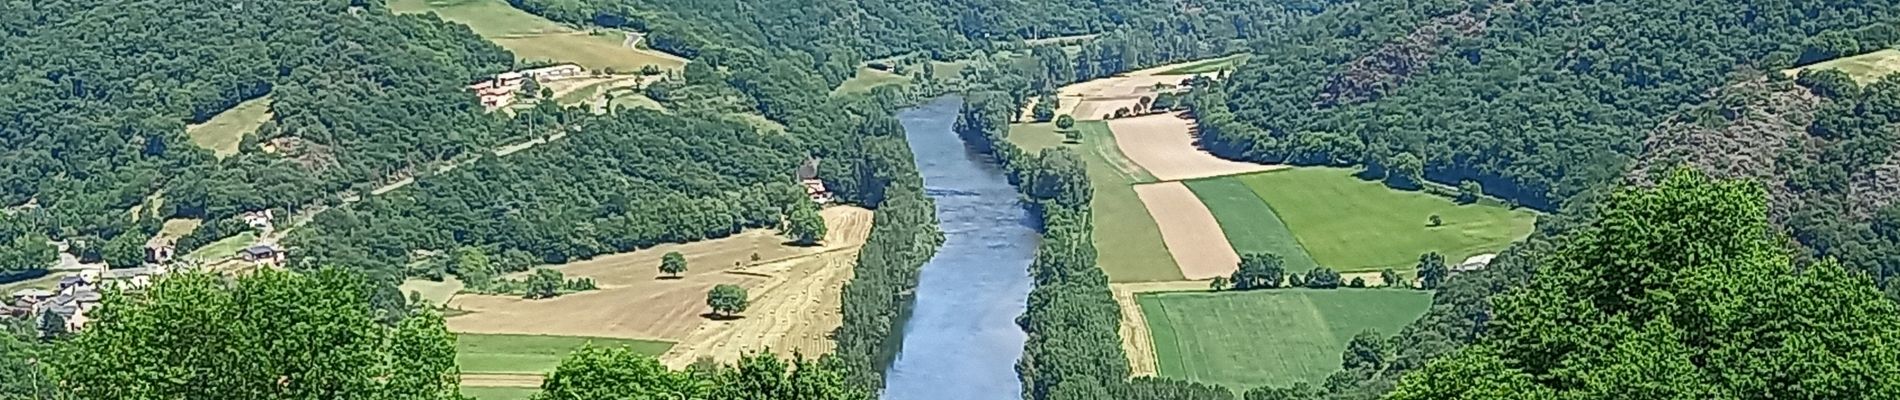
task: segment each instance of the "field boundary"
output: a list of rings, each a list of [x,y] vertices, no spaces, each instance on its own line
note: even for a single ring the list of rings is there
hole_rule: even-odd
[[[1132,376],[1156,376],[1158,372],[1158,356],[1155,351],[1153,333],[1138,302],[1138,296],[1143,294],[1168,292],[1205,291],[1209,285],[1208,281],[1170,281],[1162,282],[1110,283],[1110,288],[1121,314],[1120,328],[1123,348],[1128,360]]]

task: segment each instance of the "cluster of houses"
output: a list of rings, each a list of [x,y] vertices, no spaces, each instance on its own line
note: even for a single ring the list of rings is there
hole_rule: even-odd
[[[467,87],[475,93],[483,106],[491,110],[509,105],[515,101],[516,95],[528,80],[543,82],[584,76],[586,72],[584,68],[573,64],[563,64],[539,68],[499,73],[492,79],[482,81]]]
[[[98,305],[105,290],[119,290],[136,291],[144,289],[177,266],[174,242],[171,238],[157,237],[147,242],[145,248],[145,263],[142,267],[112,269],[103,264],[80,265],[76,270],[59,279],[53,289],[28,288],[12,291],[0,304],[0,317],[31,318],[43,322],[48,314],[59,315],[66,331],[75,331],[83,328],[90,320],[87,313]],[[280,265],[285,261],[286,252],[275,244],[260,242],[234,252],[231,257],[259,265]],[[270,211],[244,214],[245,221],[253,227],[269,233],[270,227]]]

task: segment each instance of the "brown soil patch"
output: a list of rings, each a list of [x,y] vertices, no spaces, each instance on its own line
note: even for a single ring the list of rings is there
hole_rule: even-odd
[[[1205,290],[1210,284],[1206,281],[1175,281],[1110,284],[1110,288],[1121,311],[1120,334],[1124,350],[1127,355],[1133,376],[1155,376],[1158,372],[1158,364],[1151,335],[1141,308],[1136,301],[1136,295],[1144,293]]]
[[[1172,181],[1267,171],[1284,168],[1284,165],[1266,165],[1222,159],[1200,149],[1193,131],[1194,121],[1172,113],[1111,120],[1109,124],[1119,148],[1127,157],[1147,170],[1159,181]]]
[[[1226,238],[1219,224],[1205,204],[1181,182],[1164,182],[1132,186],[1137,195],[1157,223],[1165,244],[1185,277],[1191,280],[1206,279],[1229,274],[1239,262],[1239,257]]]
[[[860,246],[869,231],[871,211],[853,207],[831,207],[822,212],[831,230],[824,247],[793,247],[783,245],[784,238],[769,230],[756,230],[721,239],[682,244],[670,244],[628,253],[610,255],[554,267],[572,277],[593,278],[601,289],[544,300],[528,300],[510,296],[460,295],[450,302],[450,307],[470,312],[447,320],[449,329],[455,332],[533,334],[650,339],[684,342],[706,321],[705,293],[717,284],[739,284],[754,291],[753,310],[774,309],[760,288],[791,274],[773,273],[780,260],[797,261],[800,256],[818,256]],[[690,270],[680,279],[661,279],[657,267],[663,254],[677,250],[686,256]],[[753,254],[758,254],[763,262],[749,265]],[[731,273],[744,271],[782,278]]]

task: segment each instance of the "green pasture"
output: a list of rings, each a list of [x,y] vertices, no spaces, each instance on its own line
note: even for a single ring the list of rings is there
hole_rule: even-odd
[[[900,84],[908,82],[909,77],[871,68],[860,68],[855,76],[841,83],[832,93],[834,95],[868,93],[874,88],[887,85]]]
[[[457,333],[457,360],[463,373],[540,373],[552,371],[566,355],[590,342],[597,347],[613,347],[626,346],[639,353],[658,356],[670,348],[674,343],[658,341],[567,336]]]
[[[1286,271],[1302,272],[1312,270],[1319,265],[1300,244],[1293,232],[1253,190],[1238,179],[1216,178],[1183,182],[1208,207],[1220,225],[1227,239],[1238,254],[1267,253],[1278,255],[1284,259]]]
[[[1493,202],[1459,204],[1448,198],[1419,191],[1394,190],[1379,182],[1354,178],[1354,170],[1339,168],[1296,168],[1271,172],[1219,178],[1214,180],[1233,180],[1250,188],[1271,210],[1247,210],[1257,206],[1219,196],[1202,198],[1221,220],[1223,230],[1236,231],[1266,230],[1242,215],[1276,214],[1316,263],[1345,272],[1376,271],[1385,268],[1410,269],[1422,253],[1439,252],[1453,263],[1473,255],[1496,252],[1531,233],[1537,214],[1527,210],[1513,210]],[[1236,248],[1265,248],[1251,240],[1233,242]],[[1428,221],[1432,215],[1440,215],[1443,225],[1432,226]],[[1232,183],[1202,182],[1196,186],[1227,185]]]
[[[1095,245],[1098,253],[1098,262],[1113,282],[1174,281],[1184,279],[1171,254],[1164,244],[1159,228],[1133,189],[1134,184],[1152,182],[1156,179],[1121,153],[1106,123],[1099,121],[1078,121],[1074,128],[1082,132],[1082,143],[1065,143],[1065,138],[1049,123],[1012,125],[1008,140],[1029,152],[1059,146],[1066,146],[1077,151],[1086,164],[1095,193],[1091,203]]]
[[[1160,75],[1188,75],[1217,72],[1235,67],[1252,56],[1244,53],[1194,63],[1177,68],[1161,72]]]
[[[1900,71],[1900,50],[1892,49],[1884,49],[1874,52],[1829,60],[1783,71],[1786,75],[1793,76],[1804,70],[1835,69],[1846,73],[1857,82],[1863,84],[1874,82],[1887,75]]]
[[[1190,292],[1142,294],[1137,299],[1150,329],[1161,376],[1221,385],[1239,391],[1265,385],[1283,386],[1299,382],[1322,384],[1326,376],[1340,369],[1341,354],[1354,335],[1369,329],[1388,336],[1423,315],[1432,300],[1430,292],[1399,289],[1342,289],[1332,290],[1284,289],[1240,292]]]
[[[463,395],[476,400],[527,400],[540,391],[538,388],[507,387],[475,387],[463,386],[460,390]]]
[[[191,142],[206,149],[212,150],[214,155],[221,158],[235,154],[239,151],[238,147],[244,136],[253,132],[272,117],[269,108],[270,98],[268,95],[239,103],[235,106],[216,115],[200,124],[187,126],[187,135]]]
[[[623,32],[610,30],[583,31],[516,9],[503,0],[391,0],[388,6],[395,13],[411,13],[434,12],[443,19],[467,25],[479,35],[514,53],[518,60],[546,60],[578,64],[590,70],[613,69],[624,72],[637,71],[648,64],[666,68],[680,68],[686,63],[684,59],[652,50],[627,48],[624,43],[627,35]]]

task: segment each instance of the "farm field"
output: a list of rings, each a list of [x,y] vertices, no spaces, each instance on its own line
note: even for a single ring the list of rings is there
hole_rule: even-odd
[[[1134,185],[1154,181],[1154,177],[1122,155],[1106,123],[1098,121],[1078,121],[1075,128],[1082,132],[1083,139],[1080,144],[1063,144],[1061,135],[1055,131],[1052,124],[1013,124],[1008,139],[1026,150],[1035,150],[1060,145],[1073,147],[1086,163],[1095,192],[1091,204],[1093,214],[1094,240],[1098,253],[1098,263],[1114,282],[1173,281],[1183,279],[1179,268],[1164,243],[1160,229],[1135,191]]]
[[[1299,168],[1266,173],[1219,178],[1239,182],[1264,200],[1270,211],[1245,209],[1256,206],[1220,198],[1203,198],[1218,215],[1240,215],[1270,212],[1280,218],[1315,262],[1344,272],[1375,271],[1388,267],[1404,269],[1415,264],[1419,254],[1436,251],[1453,262],[1478,254],[1493,253],[1530,234],[1537,215],[1529,210],[1512,210],[1490,201],[1462,206],[1447,198],[1423,192],[1392,190],[1379,182],[1355,178],[1353,170],[1341,168]],[[1428,226],[1431,215],[1440,215],[1442,226]],[[1204,187],[1234,183],[1211,182],[1199,184]],[[1237,247],[1258,245],[1251,242]]]
[[[186,256],[197,260],[208,262],[235,256],[236,252],[249,246],[257,240],[256,234],[251,231],[246,231],[205,245],[191,252]]]
[[[1163,73],[1199,63],[1206,60],[1165,65],[1115,76],[1082,82],[1062,87],[1058,91],[1060,103],[1056,115],[1070,115],[1079,120],[1101,120],[1120,108],[1137,106],[1141,97],[1155,95],[1155,85],[1177,85],[1193,76],[1186,75],[1163,75]]]
[[[476,400],[526,400],[535,394],[539,392],[539,388],[503,387],[473,387],[465,386],[460,389],[462,394]]]
[[[1194,121],[1180,115],[1168,113],[1140,117],[1116,119],[1108,122],[1118,146],[1123,154],[1162,181],[1184,180],[1276,170],[1287,166],[1260,164],[1222,159],[1202,150],[1197,144],[1193,133]]]
[[[448,308],[467,313],[447,318],[449,330],[461,333],[557,335],[656,340],[678,343],[667,359],[682,358],[688,363],[702,355],[737,354],[771,345],[776,350],[791,351],[784,346],[796,346],[810,356],[830,348],[811,342],[813,337],[822,338],[842,323],[836,291],[841,290],[859,247],[868,235],[873,213],[856,207],[829,207],[822,212],[830,228],[823,247],[792,247],[772,230],[753,230],[726,238],[682,244],[666,244],[629,253],[613,254],[553,267],[571,277],[593,278],[601,288],[544,300],[528,300],[513,296],[461,294],[449,302]],[[714,322],[706,318],[705,292],[717,284],[736,284],[749,288],[752,307],[741,319]],[[657,267],[663,253],[679,250],[686,258],[690,269],[679,279],[662,279]]]
[[[674,343],[658,341],[568,336],[474,334],[461,333],[456,335],[457,361],[464,374],[537,374],[552,371],[562,359],[574,350],[589,344],[598,347],[627,347],[641,354],[656,355],[665,353]]]
[[[1298,382],[1322,382],[1327,375],[1339,369],[1340,355],[1354,335],[1369,329],[1388,336],[1422,315],[1430,306],[1431,292],[1394,289],[1345,289],[1329,290],[1283,289],[1242,292],[1187,292],[1138,294],[1137,298],[1150,331],[1160,375],[1225,386],[1237,391],[1264,385],[1287,385]]]
[[[879,86],[905,83],[909,81],[909,77],[867,67],[859,69],[854,77],[841,83],[832,93],[833,95],[866,93]]]
[[[412,293],[419,294],[421,299],[425,300],[430,306],[440,306],[445,304],[464,288],[464,284],[453,276],[448,276],[442,282],[431,281],[426,279],[412,278],[403,282],[398,288],[406,297]]]
[[[1221,225],[1208,208],[1193,192],[1180,182],[1162,182],[1134,186],[1140,200],[1159,227],[1163,240],[1185,279],[1197,280],[1230,275],[1241,260],[1226,238]]]
[[[1213,73],[1232,68],[1247,60],[1252,55],[1243,53],[1220,58],[1202,61],[1159,72],[1158,75],[1191,75],[1209,73]]]
[[[388,6],[395,13],[434,12],[443,19],[468,25],[478,34],[513,52],[518,60],[550,60],[576,63],[590,70],[614,69],[618,71],[636,71],[647,65],[655,65],[665,69],[676,69],[684,66],[686,59],[658,51],[628,47],[626,33],[612,30],[581,31],[514,8],[503,0],[392,0]]]
[[[1874,82],[1887,75],[1896,72],[1900,72],[1900,50],[1892,49],[1884,49],[1879,51],[1858,55],[1839,58],[1782,71],[1789,76],[1794,76],[1805,70],[1835,69],[1846,73],[1857,82],[1863,84]]]
[[[267,95],[258,98],[245,101],[199,124],[188,125],[186,129],[188,138],[196,145],[212,151],[217,157],[221,158],[236,154],[244,136],[253,132],[265,122],[272,118],[269,107],[271,97]]]
[[[1240,254],[1267,253],[1278,255],[1285,261],[1284,268],[1290,272],[1304,272],[1320,266],[1300,244],[1293,232],[1253,190],[1237,179],[1217,178],[1188,181],[1184,183],[1213,213],[1234,251]],[[1234,269],[1230,265],[1229,274]]]

